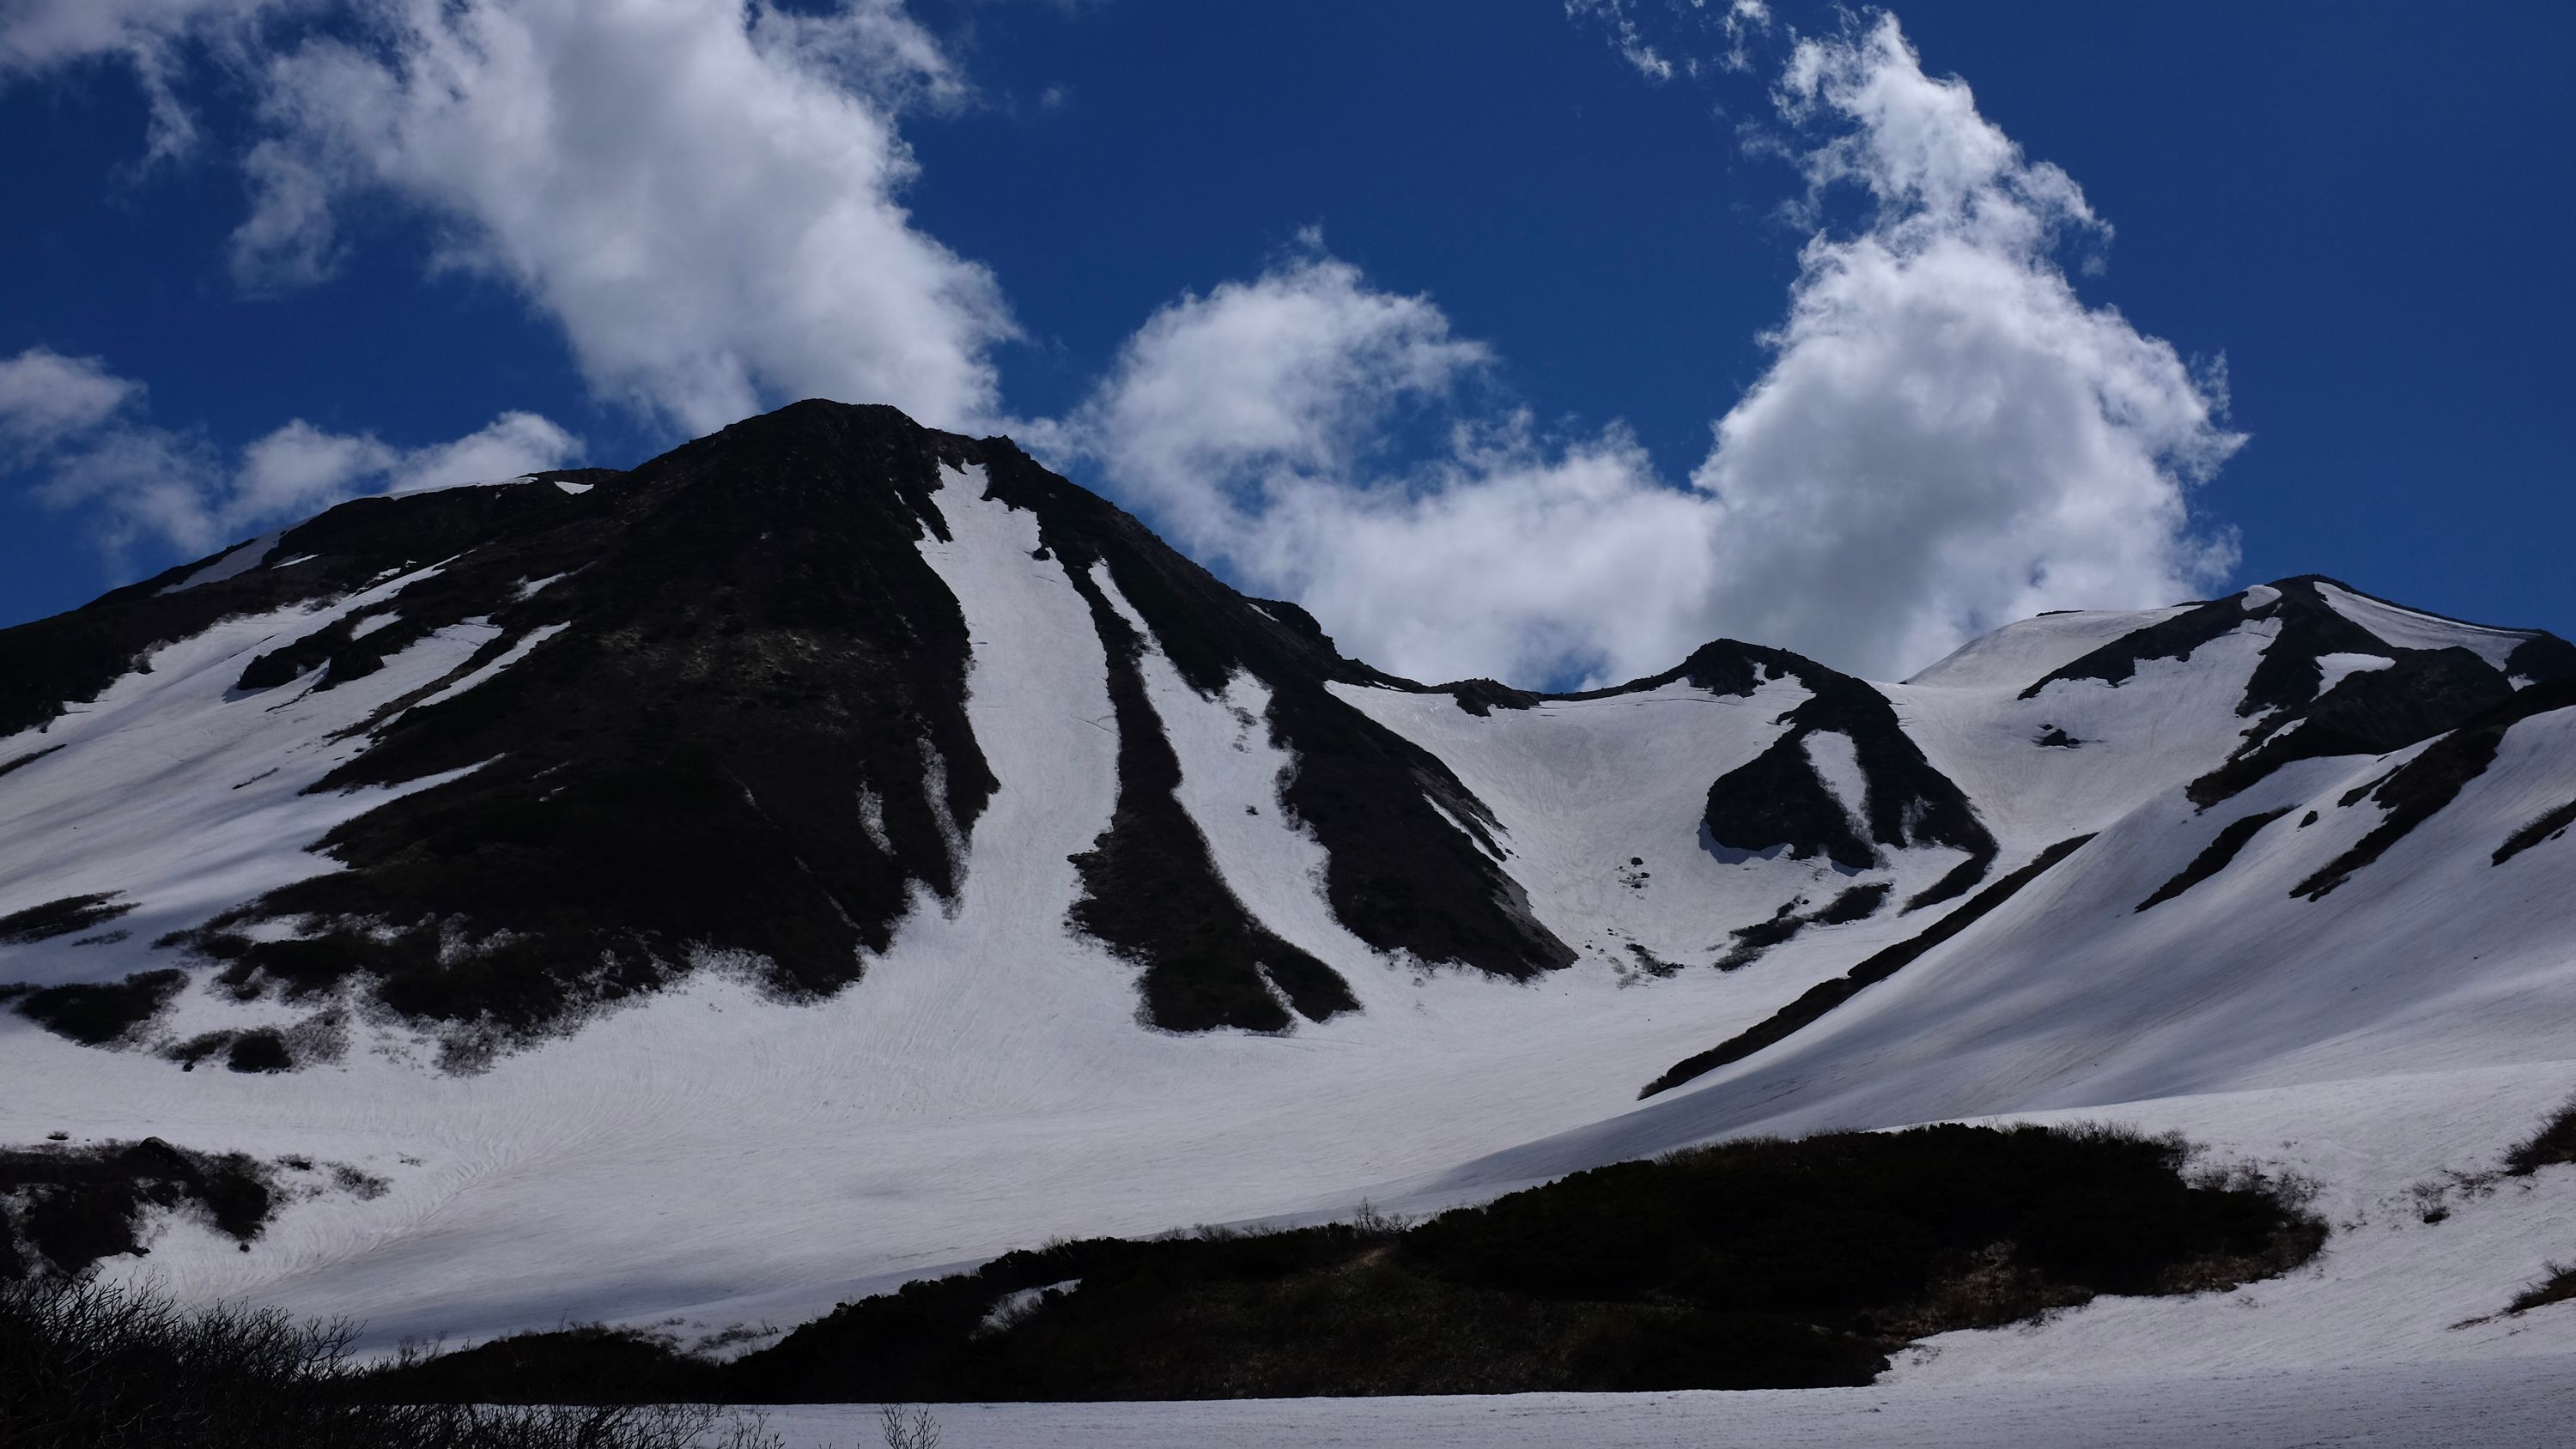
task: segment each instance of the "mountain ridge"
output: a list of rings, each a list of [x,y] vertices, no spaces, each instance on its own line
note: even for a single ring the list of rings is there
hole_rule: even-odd
[[[1720,639],[1646,679],[1563,694],[1401,679],[1344,656],[1302,608],[1245,597],[1008,442],[924,430],[890,410],[805,402],[620,472],[591,470],[356,503],[1,636],[0,983],[0,1129],[348,1163],[389,1183],[381,1199],[287,1206],[249,1252],[164,1224],[151,1263],[204,1293],[274,1292],[417,1332],[679,1313],[721,1329],[1064,1234],[1143,1234],[1185,1222],[1453,1202],[1710,1138],[2264,1092],[2386,1074],[2550,1069],[2576,1019],[2564,812],[2576,808],[2576,653],[2550,635],[2441,620],[2309,575],[2167,609],[2041,616],[1990,633],[1905,682],[1873,684],[1770,647]]]

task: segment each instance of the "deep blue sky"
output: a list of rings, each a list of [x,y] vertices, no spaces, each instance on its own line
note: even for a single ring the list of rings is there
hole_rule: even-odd
[[[1674,480],[1707,452],[1708,428],[1764,366],[1756,332],[1780,319],[1800,237],[1774,215],[1796,186],[1786,165],[1740,155],[1727,118],[1762,108],[1756,81],[1650,86],[1553,0],[1311,0],[1292,6],[1113,0],[1075,6],[958,2],[915,7],[954,46],[984,103],[904,122],[923,172],[907,196],[923,229],[995,270],[1029,339],[998,354],[1008,406],[1041,417],[1075,404],[1141,320],[1177,293],[1252,274],[1310,224],[1382,288],[1433,295],[1461,333],[1496,347],[1503,386],[1545,418],[1589,426],[1624,417]],[[2576,322],[2563,256],[2576,194],[2567,97],[2576,8],[2196,4],[2137,7],[1908,3],[1897,10],[1930,71],[1966,77],[1982,110],[2037,158],[2063,166],[2117,230],[2107,270],[2080,285],[2188,355],[2227,354],[2237,425],[2254,439],[2195,501],[2202,517],[2242,531],[2241,582],[2313,570],[2443,613],[2576,634],[2569,344]],[[411,445],[456,437],[515,407],[546,413],[585,437],[591,462],[630,464],[677,439],[585,390],[556,331],[496,282],[423,273],[431,237],[393,214],[359,227],[348,268],[318,289],[253,299],[227,277],[224,243],[246,206],[234,148],[144,169],[141,98],[120,69],[91,65],[0,87],[0,137],[14,222],[0,231],[0,356],[40,343],[148,382],[151,420],[235,447],[293,417]],[[0,622],[42,616],[169,561],[145,552],[112,569],[78,517],[41,509],[0,481]],[[210,136],[242,133],[246,98],[215,78],[194,92]]]

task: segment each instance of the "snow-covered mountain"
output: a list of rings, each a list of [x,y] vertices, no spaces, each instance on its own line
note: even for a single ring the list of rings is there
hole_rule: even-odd
[[[1059,1235],[1454,1201],[1718,1135],[2001,1115],[2114,1116],[2315,1174],[2339,1234],[2311,1276],[2230,1298],[2098,1303],[2032,1334],[1971,1336],[1921,1373],[2576,1349],[2576,1324],[2537,1317],[2481,1324],[2562,1242],[2576,1167],[2499,1190],[2477,1177],[2576,1083],[2576,649],[2551,635],[2439,619],[2312,576],[2142,614],[2052,614],[2001,629],[1902,684],[1869,684],[1782,650],[1718,640],[1659,677],[1576,695],[1407,682],[1343,657],[1301,609],[1243,597],[1011,445],[925,431],[889,409],[805,402],[643,464],[362,501],[0,636],[0,983],[0,1147],[59,1133],[350,1168],[367,1193],[315,1185],[246,1248],[179,1217],[140,1264],[188,1294],[248,1293],[405,1332],[483,1333],[580,1317],[780,1326],[871,1287]]]

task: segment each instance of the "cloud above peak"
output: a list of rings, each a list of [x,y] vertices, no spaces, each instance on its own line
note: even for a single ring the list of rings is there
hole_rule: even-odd
[[[956,97],[963,85],[935,43],[892,0],[854,0],[824,14],[723,0],[368,0],[379,21],[365,43],[314,38],[266,63],[265,137],[249,157],[258,203],[235,237],[235,271],[254,285],[292,285],[325,275],[337,254],[351,202],[374,197],[433,219],[446,239],[435,262],[500,278],[559,326],[592,388],[694,432],[706,432],[780,399],[812,395],[891,402],[936,425],[972,426],[997,412],[999,383],[988,351],[1016,331],[996,279],[917,228],[897,198],[916,166],[895,125],[902,107]]]
[[[429,266],[493,277],[558,328],[593,391],[686,433],[705,432],[782,400],[814,395],[893,403],[934,424],[974,427],[998,415],[1000,386],[990,351],[1018,332],[996,278],[917,227],[900,199],[917,166],[897,124],[909,110],[963,104],[969,88],[950,56],[899,0],[843,0],[822,9],[752,0],[12,0],[0,6],[0,82],[98,60],[128,64],[151,102],[150,153],[175,156],[196,144],[198,123],[181,98],[191,62],[205,60],[262,98],[239,153],[254,203],[232,238],[232,272],[248,292],[276,292],[328,281],[357,242],[388,219],[436,239]]]
[[[1761,149],[1795,168],[1800,264],[1757,379],[1712,427],[1706,456],[1662,471],[1623,426],[1552,424],[1508,394],[1507,365],[1425,294],[1380,285],[1310,234],[1256,275],[1177,297],[1143,321],[1078,408],[1014,430],[1108,489],[1246,588],[1303,602],[1357,655],[1410,675],[1550,685],[1651,674],[1719,635],[1780,644],[1880,678],[1905,674],[1985,629],[2046,608],[2148,606],[2201,592],[2234,565],[2231,540],[2194,520],[2190,495],[2244,440],[2225,428],[2223,383],[2074,287],[2066,258],[2096,256],[2112,234],[2071,176],[2022,152],[1957,79],[1928,75],[1892,15],[1847,16],[1831,34],[1800,36],[1756,0],[1656,8],[1634,0],[1567,0],[1649,80],[1710,80],[1776,56]],[[148,82],[194,45],[264,96],[241,141],[255,204],[233,237],[235,270],[254,288],[316,284],[390,215],[436,241],[428,264],[496,279],[557,327],[591,390],[681,433],[700,433],[801,395],[891,402],[932,425],[983,431],[1005,417],[996,352],[1018,334],[997,278],[924,231],[901,203],[917,164],[900,131],[906,117],[969,100],[965,76],[898,0],[337,0],[332,24],[308,24],[300,0],[25,0],[0,5],[0,80],[89,57],[125,57]],[[290,426],[233,455],[132,420],[133,386],[81,359],[27,353],[0,383],[52,401],[11,412],[0,445],[49,459],[48,497],[108,507],[123,535],[199,543],[239,521],[438,468],[433,453]],[[458,445],[455,458],[565,456],[571,441],[545,421],[516,413]]]
[[[1059,446],[1091,458],[1109,483],[1256,588],[1296,597],[1362,658],[1423,678],[1491,674],[1522,685],[1614,680],[1659,671],[1714,636],[1773,642],[1882,679],[1909,673],[1984,630],[2045,609],[2146,607],[2194,594],[2233,567],[2232,540],[2195,530],[2187,495],[2244,441],[2221,425],[2223,390],[2112,309],[2085,305],[2057,259],[2065,238],[2108,239],[2071,177],[2023,152],[1979,113],[1964,82],[1927,76],[1893,17],[1798,42],[1773,96],[1813,203],[1848,185],[1866,193],[1868,216],[1855,230],[1810,234],[1765,373],[1713,427],[1713,447],[1682,486],[1666,482],[1623,430],[1551,438],[1514,410],[1482,408],[1462,385],[1488,355],[1457,340],[1434,302],[1375,291],[1348,265],[1313,255],[1165,309],[1142,330]],[[1387,468],[1386,409],[1405,398],[1449,409],[1450,446],[1427,464]],[[1295,359],[1276,371],[1206,362],[1235,352]],[[1477,367],[1415,365],[1421,357],[1473,357]]]
[[[144,385],[111,372],[103,361],[34,348],[0,361],[0,443],[0,474],[23,473],[41,505],[83,515],[111,557],[143,550],[197,557],[263,528],[295,522],[354,497],[494,481],[564,466],[580,456],[580,441],[541,415],[508,411],[472,434],[441,444],[407,448],[388,444],[369,434],[336,434],[296,418],[231,454],[199,435],[153,424],[143,416]]]

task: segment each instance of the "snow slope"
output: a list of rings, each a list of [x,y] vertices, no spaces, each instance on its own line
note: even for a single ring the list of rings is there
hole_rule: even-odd
[[[2555,708],[2548,637],[2452,624],[2306,579],[2176,609],[2026,620],[1866,698],[1993,837],[1993,859],[1902,830],[1871,838],[1871,803],[1899,784],[1865,724],[1792,722],[1851,683],[1807,661],[1713,648],[1700,671],[1576,697],[1414,686],[1339,659],[1284,606],[1255,609],[1113,517],[1076,516],[995,449],[934,434],[910,553],[942,598],[903,596],[914,628],[952,600],[967,646],[961,734],[901,733],[918,781],[875,772],[817,816],[886,857],[900,789],[938,811],[937,862],[907,861],[909,906],[829,991],[791,992],[758,954],[710,937],[654,989],[602,996],[549,1034],[454,1072],[434,1029],[341,982],[347,1048],[281,1075],[180,1069],[157,1052],[195,1032],[286,1020],[287,1004],[196,989],[117,1048],[88,1048],[0,1012],[0,1143],[136,1139],[358,1166],[389,1184],[371,1199],[313,1184],[247,1251],[184,1217],[112,1272],[369,1320],[374,1334],[470,1337],[573,1319],[782,1328],[860,1293],[1053,1237],[1459,1202],[1595,1164],[1726,1135],[1993,1117],[2118,1118],[2313,1175],[2338,1233],[2307,1275],[2223,1297],[2096,1305],[2032,1330],[1947,1338],[1895,1376],[1907,1394],[1958,1381],[2228,1371],[2576,1353],[2576,1306],[2483,1323],[2566,1242],[2576,1168],[2480,1191],[2464,1188],[2576,1084],[2576,840],[2544,838],[2497,864],[2507,837],[2576,797],[2576,709]],[[375,672],[323,687],[234,688],[251,658],[386,603],[423,573],[217,619],[46,724],[0,742],[0,776],[0,914],[105,891],[139,902],[116,941],[0,944],[0,981],[96,982],[175,963],[155,940],[339,862],[308,850],[327,830],[465,773],[304,795],[400,725],[510,687],[571,649],[616,648],[578,602],[621,566],[606,543],[508,572],[485,613],[417,633]],[[1159,1030],[1138,996],[1142,964],[1074,928],[1078,868],[1120,813],[1122,729],[1151,728],[1179,763],[1178,801],[1231,910],[1337,972],[1361,1007],[1273,1032]],[[1771,1046],[1640,1103],[1644,1085],[1928,927],[2060,841],[2091,839],[1949,941]],[[1414,860],[1461,849],[1493,887],[1419,902],[1421,914],[1527,921],[1574,959],[1515,973],[1378,945]],[[1792,821],[1762,849],[1717,843],[1713,790],[1776,765],[1862,846],[1867,865],[1840,863]],[[2391,771],[2459,753],[2497,697],[2535,706],[2492,733],[2494,757],[2335,891],[2292,893],[2411,809]],[[2422,720],[2403,744],[2290,758],[2204,806],[2185,791],[2260,742],[2338,725],[2323,701],[2367,688],[2365,721]],[[1310,790],[1329,750],[1377,761],[1364,786],[1428,808],[1354,878],[1355,817],[1327,818]],[[655,481],[544,489],[561,508],[637,510],[690,499],[687,449]],[[1136,634],[1147,719],[1121,719],[1094,594]],[[2143,911],[2234,822],[2272,812],[2233,858]],[[993,787],[977,812],[954,805],[976,754]],[[785,814],[787,786],[762,778],[751,804]],[[563,611],[542,622],[504,611],[531,598]],[[2452,1210],[2421,1222],[2422,1182]]]
[[[946,1449],[1543,1449],[1575,1443],[1602,1449],[2064,1449],[2160,1449],[2184,1444],[2221,1449],[2279,1449],[2283,1446],[2404,1445],[2416,1449],[2542,1449],[2565,1442],[2565,1383],[2576,1361],[2560,1356],[2496,1361],[2078,1381],[1943,1385],[1901,1382],[1858,1389],[1225,1401],[1210,1403],[941,1405],[934,1411]],[[867,1406],[785,1406],[769,1410],[768,1427],[794,1449],[852,1449],[875,1442],[875,1409]]]

